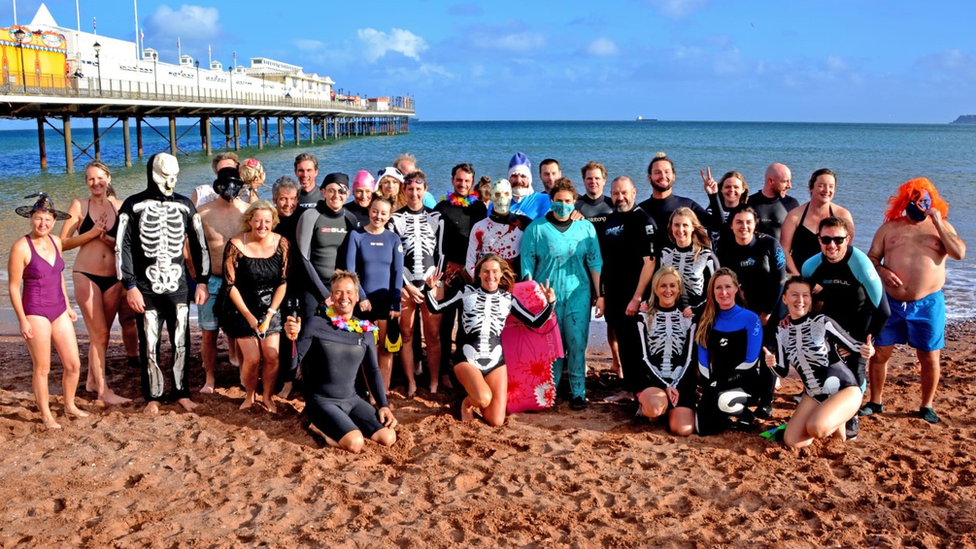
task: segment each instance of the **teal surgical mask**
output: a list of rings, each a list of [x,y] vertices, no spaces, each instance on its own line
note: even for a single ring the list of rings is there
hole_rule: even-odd
[[[551,211],[559,218],[568,218],[575,209],[575,205],[573,204],[558,202],[551,202]]]

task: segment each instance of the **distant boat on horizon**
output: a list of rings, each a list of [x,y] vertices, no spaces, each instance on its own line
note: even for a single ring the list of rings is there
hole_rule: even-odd
[[[636,120],[639,122],[645,121],[648,122],[655,122],[658,120],[655,118],[650,118],[646,119],[644,118],[640,115],[638,115]]]

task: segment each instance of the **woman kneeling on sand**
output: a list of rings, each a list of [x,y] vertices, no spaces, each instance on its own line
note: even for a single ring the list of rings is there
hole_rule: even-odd
[[[65,265],[61,255],[61,240],[51,234],[55,221],[69,218],[68,214],[55,210],[53,203],[45,193],[38,193],[35,205],[17,208],[16,212],[23,217],[29,217],[32,229],[24,238],[16,241],[9,254],[8,271],[10,299],[19,321],[21,333],[26,342],[33,361],[33,387],[36,403],[41,413],[44,425],[50,429],[61,429],[50,409],[48,377],[50,371],[52,342],[60,357],[64,371],[62,379],[65,412],[80,418],[89,415],[77,407],[74,400],[79,377],[80,359],[75,331],[72,324],[77,318],[75,311],[70,307],[63,275]]]
[[[392,446],[397,438],[394,430],[398,423],[388,405],[384,384],[379,368],[374,334],[378,329],[369,322],[352,317],[359,294],[359,280],[355,273],[336,270],[331,279],[331,305],[310,318],[305,330],[301,330],[301,319],[293,316],[288,317],[285,327],[286,334],[292,339],[301,331],[301,336],[297,344],[298,359],[301,363],[306,409],[313,425],[325,435],[328,444],[355,453],[360,452],[367,438],[384,446]],[[361,367],[371,395],[380,406],[378,411],[357,395],[355,387],[356,379]]]
[[[515,299],[510,292],[515,282],[514,274],[507,262],[496,254],[487,254],[477,261],[474,271],[477,286],[466,285],[462,288],[455,287],[451,296],[446,299],[442,273],[437,272],[428,279],[427,303],[432,313],[439,314],[454,302],[461,301],[461,319],[457,334],[454,373],[468,394],[461,404],[461,421],[472,421],[476,412],[481,414],[490,426],[499,426],[504,423],[506,414],[508,378],[501,343],[501,333],[510,314],[533,328],[541,327],[550,317],[556,297],[547,280],[542,288],[549,304],[536,316],[531,313]]]
[[[875,353],[869,334],[865,343],[860,344],[841,328],[837,322],[825,315],[811,314],[812,296],[811,282],[799,277],[793,277],[786,284],[783,298],[790,315],[788,324],[779,327],[777,332],[778,352],[776,356],[764,347],[765,362],[779,377],[786,377],[791,365],[796,369],[804,384],[805,392],[793,415],[787,424],[784,436],[785,443],[792,447],[810,446],[814,439],[834,435],[842,440],[846,438],[845,424],[857,412],[863,395],[853,373],[835,350],[834,342],[853,352],[859,352],[866,361]]]

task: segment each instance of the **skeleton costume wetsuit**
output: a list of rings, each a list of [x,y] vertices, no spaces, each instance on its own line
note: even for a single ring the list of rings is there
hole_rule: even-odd
[[[790,365],[797,371],[803,382],[806,394],[819,402],[823,402],[843,388],[860,386],[853,373],[834,349],[828,339],[845,347],[853,354],[859,354],[861,345],[842,329],[836,321],[824,315],[807,315],[799,319],[791,319],[788,326],[779,328],[777,335],[778,350],[775,371],[782,378],[788,374]]]
[[[439,303],[433,295],[432,289],[425,293],[427,303],[431,312],[438,314],[456,302],[461,303],[461,317],[457,337],[457,348],[454,359],[455,363],[467,362],[473,364],[485,375],[505,364],[501,342],[501,333],[510,314],[530,327],[539,328],[547,321],[553,309],[553,303],[548,303],[538,315],[534,315],[518,302],[509,292],[502,290],[488,292],[470,285],[466,285],[461,289]]]
[[[126,199],[119,212],[116,257],[119,277],[127,291],[137,288],[143,296],[145,312],[137,315],[142,376],[142,392],[146,401],[159,401],[164,394],[165,378],[159,362],[162,324],[166,323],[172,344],[173,398],[189,398],[187,382],[186,357],[189,351],[189,300],[184,254],[184,243],[189,237],[189,248],[199,284],[207,285],[210,274],[210,257],[200,217],[189,199],[174,192],[179,170],[177,158],[160,152],[149,159],[147,165],[147,189]]]
[[[672,266],[680,273],[682,281],[682,292],[680,304],[684,307],[691,307],[696,316],[700,312],[701,306],[705,303],[708,284],[712,275],[719,267],[718,260],[713,251],[708,248],[702,248],[696,253],[692,246],[682,248],[672,243],[661,250],[660,259],[661,266]]]
[[[400,237],[403,247],[403,281],[418,288],[424,287],[426,279],[433,274],[443,256],[442,244],[443,234],[443,224],[440,213],[423,205],[420,210],[414,211],[405,206],[393,214],[389,224],[392,231]]]
[[[700,435],[717,434],[732,426],[731,416],[737,416],[743,423],[751,423],[752,413],[745,407],[756,404],[757,386],[759,382],[759,369],[758,360],[762,343],[762,327],[756,314],[736,304],[731,309],[718,312],[706,346],[697,345],[701,394],[696,417],[697,429]]]
[[[680,392],[677,407],[694,408],[697,400],[697,376],[691,365],[696,327],[691,318],[685,317],[679,307],[657,309],[638,316],[637,328],[640,336],[643,365],[647,368],[638,374],[640,378],[638,383],[642,388],[655,387],[662,389],[673,386]]]
[[[475,264],[479,258],[486,254],[493,253],[506,260],[515,273],[520,273],[520,263],[519,259],[522,237],[531,220],[525,215],[510,213],[503,215],[494,210],[488,217],[477,222],[472,228],[467,249],[465,266],[469,274],[473,277]]]

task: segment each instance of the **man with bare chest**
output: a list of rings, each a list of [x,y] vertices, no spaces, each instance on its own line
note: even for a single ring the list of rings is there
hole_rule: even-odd
[[[924,177],[904,183],[889,201],[890,206],[884,222],[875,235],[868,256],[876,267],[885,289],[892,314],[875,345],[876,353],[870,362],[870,400],[860,411],[861,416],[884,412],[882,394],[893,345],[907,343],[915,348],[921,368],[921,406],[916,415],[931,424],[940,421],[932,406],[940,375],[940,353],[944,343],[945,321],[945,300],[942,290],[946,280],[946,257],[961,260],[965,256],[966,246],[947,219],[948,205],[939,195],[933,184]]]
[[[207,302],[198,308],[198,322],[202,331],[201,356],[206,374],[206,381],[200,393],[212,393],[215,386],[214,368],[216,363],[218,332],[218,316],[221,312],[215,309],[218,294],[223,284],[223,260],[226,243],[234,236],[241,232],[241,221],[248,204],[236,198],[243,185],[237,168],[227,167],[219,170],[213,187],[219,198],[207,203],[199,209],[201,220],[211,259],[211,276],[208,285],[210,296]],[[234,341],[228,337],[229,346],[233,349]]]

